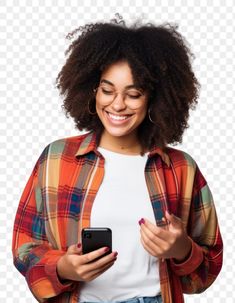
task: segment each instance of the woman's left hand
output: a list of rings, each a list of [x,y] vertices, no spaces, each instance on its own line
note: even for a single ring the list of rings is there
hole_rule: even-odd
[[[166,210],[165,217],[169,222],[168,229],[163,228],[156,225],[145,219],[140,226],[141,242],[144,248],[153,256],[163,259],[174,258],[178,262],[182,262],[189,254],[191,250],[192,244],[186,232],[182,222],[180,219],[172,214],[170,215]]]

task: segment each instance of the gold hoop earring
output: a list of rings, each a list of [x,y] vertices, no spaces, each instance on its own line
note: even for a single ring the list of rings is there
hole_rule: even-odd
[[[154,124],[156,123],[152,120],[150,113],[151,109],[149,107],[148,112],[148,116],[150,121]]]
[[[96,112],[92,112],[90,109],[90,100],[89,98],[88,105],[88,111],[90,115],[96,115],[97,112],[95,111]]]

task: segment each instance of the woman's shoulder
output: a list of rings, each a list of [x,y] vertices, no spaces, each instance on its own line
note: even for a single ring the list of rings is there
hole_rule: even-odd
[[[80,134],[76,136],[72,136],[60,138],[53,141],[46,145],[46,146],[42,152],[40,158],[40,162],[44,162],[42,161],[49,158],[54,158],[54,159],[62,156],[67,157],[75,157],[77,151],[81,145],[82,143],[87,141],[88,135],[90,138],[91,134],[92,133],[86,133],[84,134]]]
[[[174,166],[190,166],[194,168],[195,169],[197,165],[196,161],[191,154],[181,149],[170,147],[172,146],[167,146],[164,151],[169,157]]]
[[[48,147],[53,148],[60,147],[66,145],[71,145],[78,146],[79,148],[80,144],[92,133],[88,132],[90,133],[78,134],[80,135],[66,137],[60,138],[55,140],[48,144]]]

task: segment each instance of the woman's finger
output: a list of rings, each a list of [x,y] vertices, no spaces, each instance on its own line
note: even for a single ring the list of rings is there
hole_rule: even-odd
[[[147,246],[144,241],[142,237],[140,238],[142,239],[140,239],[143,246],[145,250],[149,252],[149,254],[153,255],[151,256],[159,257],[159,253],[157,249],[155,250],[151,249],[151,247]]]
[[[174,228],[179,229],[183,228],[182,227],[182,220],[178,217],[173,214],[169,214],[167,210],[165,213],[166,218]]]
[[[167,230],[163,229],[165,228],[159,227],[155,224],[151,223],[149,220],[145,219],[142,219],[144,220],[140,222],[142,222],[140,226],[142,228],[145,230],[146,230],[146,228],[151,231],[151,233],[155,235],[159,238],[163,240],[165,240],[166,239],[168,235]]]
[[[114,265],[116,259],[108,263],[104,266],[96,270],[94,270],[90,272],[89,273],[89,280],[93,280],[94,279],[106,271],[111,267]]]
[[[91,252],[87,253],[83,255],[82,256],[82,264],[90,263],[91,262],[100,257],[106,253],[110,250],[108,247],[102,247],[102,248],[95,250]]]
[[[150,250],[152,255],[160,257],[164,251],[165,247],[167,246],[167,242],[162,240],[162,239],[157,238],[156,236],[152,234],[154,238],[149,238],[145,231],[142,228],[141,231],[141,237],[144,244],[144,246],[150,253]]]
[[[164,234],[168,233],[167,234],[167,237],[166,235],[164,239],[162,235],[163,235],[163,234],[160,227],[159,229],[158,226],[154,233],[152,227],[150,230],[149,225],[145,224],[141,224],[141,228],[140,231],[142,236],[143,234],[144,240],[147,244],[148,243],[154,244],[159,247],[165,247],[167,243],[167,240],[169,240],[169,232],[164,231]],[[153,246],[152,247],[153,249]]]
[[[109,254],[108,255],[98,259],[98,260],[90,262],[83,264],[83,272],[88,273],[94,271],[99,271],[110,263],[116,260],[117,253],[115,252],[113,252]]]
[[[80,254],[78,255],[82,254],[82,247],[81,243],[77,243],[79,244],[74,244],[70,246],[69,247],[67,251],[68,254]]]

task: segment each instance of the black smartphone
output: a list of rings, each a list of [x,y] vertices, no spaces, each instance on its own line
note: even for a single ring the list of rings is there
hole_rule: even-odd
[[[111,249],[100,257],[102,257],[111,253],[112,251],[112,232],[110,228],[104,227],[90,227],[88,228],[83,228],[82,231],[82,250],[83,254],[85,254],[98,249],[102,247],[108,247]]]

